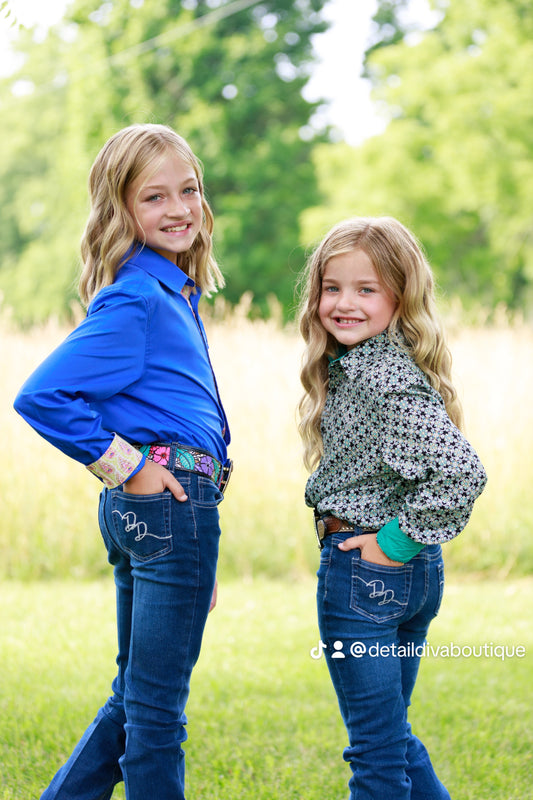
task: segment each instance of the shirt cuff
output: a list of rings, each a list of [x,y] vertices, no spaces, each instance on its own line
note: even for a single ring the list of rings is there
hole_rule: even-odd
[[[122,484],[136,473],[144,465],[145,457],[141,452],[115,433],[112,443],[101,457],[91,464],[87,465],[87,469],[96,476],[109,488],[114,488]]]
[[[408,536],[400,529],[398,517],[387,523],[377,534],[377,543],[386,556],[394,561],[405,563],[417,555],[424,545],[415,541]]]

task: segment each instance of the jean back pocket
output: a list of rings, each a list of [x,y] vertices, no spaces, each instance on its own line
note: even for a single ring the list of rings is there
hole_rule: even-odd
[[[408,564],[398,567],[383,566],[362,560],[358,552],[352,559],[351,608],[363,616],[376,622],[384,622],[398,618],[406,612],[410,597],[413,567]]]
[[[145,562],[165,555],[172,551],[171,509],[171,494],[168,490],[162,493],[151,495],[140,495],[128,494],[119,489],[112,490],[112,517],[114,538],[118,547],[139,561]]]

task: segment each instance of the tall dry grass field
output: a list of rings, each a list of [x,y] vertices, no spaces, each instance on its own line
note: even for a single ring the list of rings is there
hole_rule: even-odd
[[[291,577],[317,569],[317,554],[310,511],[303,504],[304,473],[296,424],[301,346],[297,333],[272,321],[249,321],[241,309],[222,322],[210,321],[208,327],[212,358],[232,429],[231,455],[236,465],[232,481],[221,509],[223,533],[220,572],[223,577],[261,575]],[[501,576],[530,572],[533,565],[531,485],[533,481],[533,377],[532,370],[533,332],[529,326],[502,324],[489,328],[458,328],[451,339],[457,384],[466,410],[467,435],[477,449],[489,475],[489,483],[463,535],[445,547],[448,565],[454,571],[476,572]],[[29,373],[64,337],[68,331],[53,324],[25,333],[14,331],[6,322],[0,327],[3,376],[0,388],[0,435],[4,452],[0,484],[3,511],[0,518],[1,576],[27,579],[57,576],[92,577],[108,570],[96,523],[96,509],[100,483],[83,468],[40,439],[12,410],[13,396]]]

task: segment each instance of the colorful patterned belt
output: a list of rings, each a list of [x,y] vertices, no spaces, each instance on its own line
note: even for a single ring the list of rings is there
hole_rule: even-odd
[[[138,449],[150,460],[170,469],[179,469],[201,474],[211,479],[223,493],[226,489],[233,467],[230,459],[224,465],[208,452],[203,450],[194,448],[178,443],[155,443],[150,445],[139,445]]]

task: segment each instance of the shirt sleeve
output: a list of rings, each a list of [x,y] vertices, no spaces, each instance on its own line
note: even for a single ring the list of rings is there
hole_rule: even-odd
[[[392,493],[397,491],[404,499],[398,515],[399,529],[415,541],[424,544],[443,542],[453,538],[462,531],[469,519],[475,499],[480,495],[487,481],[486,473],[475,451],[450,419],[440,398],[421,385],[404,392],[389,392],[380,398],[380,430],[381,452],[384,463],[391,472],[389,478]]]
[[[393,518],[377,532],[377,543],[386,556],[392,560],[406,563],[419,553],[424,545],[407,536],[400,528],[398,518]]]
[[[17,412],[44,438],[67,455],[87,466],[104,481],[104,475],[124,479],[138,469],[143,457],[120,437],[120,433],[106,429],[101,415],[90,404],[103,401],[122,391],[142,376],[145,360],[147,322],[149,311],[146,300],[142,296],[129,294],[108,286],[95,298],[84,321],[48,357],[27,380],[17,395],[14,405]],[[108,456],[111,462],[117,457],[121,465],[120,474],[111,468]]]

